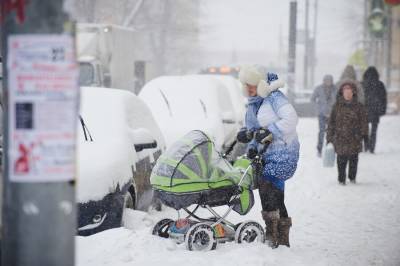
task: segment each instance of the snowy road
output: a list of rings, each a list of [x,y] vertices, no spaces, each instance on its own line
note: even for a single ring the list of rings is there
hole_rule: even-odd
[[[322,168],[322,163],[316,156],[315,145],[317,130],[316,119],[301,119],[298,129],[301,143],[301,157],[297,173],[287,184],[286,201],[289,213],[293,218],[293,225],[291,233],[291,248],[281,247],[273,251],[265,245],[257,244],[244,246],[231,243],[219,245],[216,251],[204,253],[186,251],[184,246],[177,246],[167,239],[159,239],[150,234],[151,226],[161,217],[176,217],[175,211],[167,210],[160,213],[153,212],[149,214],[137,212],[130,212],[128,229],[120,228],[111,230],[89,237],[77,237],[77,265],[82,266],[90,266],[111,265],[115,266],[142,265],[176,265],[181,262],[187,265],[347,265],[400,265],[400,116],[383,117],[378,133],[379,137],[375,155],[361,153],[357,184],[343,187],[336,183],[336,168],[328,169]],[[234,221],[243,221],[249,219],[255,219],[261,223],[260,205],[256,194],[256,204],[246,218],[235,214],[229,217]]]

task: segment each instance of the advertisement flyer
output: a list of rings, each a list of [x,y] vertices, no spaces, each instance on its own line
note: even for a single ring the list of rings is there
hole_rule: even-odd
[[[8,58],[7,62],[8,76],[9,106],[9,177],[11,182],[59,182],[73,180],[75,173],[76,128],[78,115],[79,96],[78,79],[78,68],[75,58],[74,41],[71,35],[15,35],[8,38]]]

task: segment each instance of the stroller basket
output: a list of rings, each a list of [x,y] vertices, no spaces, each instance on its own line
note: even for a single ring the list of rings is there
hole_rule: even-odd
[[[154,190],[154,196],[161,200],[164,204],[168,206],[178,210],[184,208],[186,208],[191,205],[198,204],[203,206],[206,205],[213,207],[225,205],[237,204],[239,201],[231,201],[232,197],[240,195],[241,191],[238,186],[234,185],[227,187],[223,187],[215,189],[206,190],[198,192],[180,193],[174,193],[166,192],[159,190]]]

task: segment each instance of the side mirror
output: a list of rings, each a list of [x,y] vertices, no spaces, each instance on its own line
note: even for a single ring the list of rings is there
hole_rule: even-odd
[[[138,128],[140,129],[133,130],[134,146],[134,147],[137,152],[143,151],[145,149],[150,149],[157,148],[157,142],[154,138],[149,130],[144,128]]]
[[[139,152],[145,149],[150,149],[157,148],[157,142],[154,140],[153,142],[149,143],[134,144],[134,145],[136,152]]]
[[[236,120],[234,116],[233,112],[227,111],[222,114],[222,122],[225,124],[235,124],[236,122]]]

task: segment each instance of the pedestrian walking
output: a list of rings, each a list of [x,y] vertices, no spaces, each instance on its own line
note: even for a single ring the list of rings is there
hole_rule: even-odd
[[[379,80],[379,73],[375,67],[371,66],[365,72],[363,76],[362,86],[364,90],[365,94],[365,104],[367,112],[367,116],[369,125],[369,146],[365,148],[372,153],[376,152],[375,151],[376,141],[378,126],[381,117],[386,113],[387,101],[387,94],[385,86],[383,82]]]
[[[358,95],[357,86],[352,80],[343,81],[343,82],[338,92],[338,98],[332,110],[329,120],[327,134],[327,142],[333,144],[337,155],[338,178],[339,184],[346,185],[346,175],[352,183],[356,183],[356,178],[359,158],[358,155],[362,150],[362,141],[364,141],[367,147],[368,143],[368,130],[367,115],[364,107],[357,99]],[[346,173],[347,165],[349,165],[348,170],[348,174]]]
[[[325,75],[323,79],[323,83],[316,87],[311,98],[312,102],[317,105],[319,128],[317,147],[318,156],[321,157],[322,148],[327,125],[329,117],[332,107],[336,101],[336,97],[337,91],[336,87],[334,84],[332,75]]]

